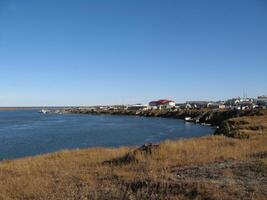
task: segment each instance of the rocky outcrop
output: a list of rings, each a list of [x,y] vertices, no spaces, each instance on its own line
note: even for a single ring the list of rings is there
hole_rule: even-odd
[[[229,137],[238,138],[249,138],[249,135],[242,132],[241,126],[242,127],[244,125],[249,124],[248,122],[244,121],[239,121],[231,119],[224,121],[218,130],[216,130],[215,134],[221,134]]]
[[[267,132],[267,112],[261,111],[263,112],[261,112],[255,116],[256,115],[244,115],[240,117],[231,118],[222,122],[219,128],[219,129],[216,130],[215,134],[222,134],[229,137],[238,138],[248,138],[254,136],[265,135]]]
[[[222,134],[227,136],[232,137],[246,138],[247,136],[243,134],[240,137],[240,126],[235,121],[231,121],[230,119],[243,117],[246,116],[258,116],[263,115],[262,110],[232,110],[228,109],[222,110],[217,109],[217,110],[208,109],[194,110],[195,109],[189,110],[180,110],[176,111],[168,110],[154,110],[140,111],[118,110],[99,110],[77,109],[69,109],[64,111],[64,112],[84,114],[94,114],[98,115],[102,114],[117,115],[131,115],[147,117],[156,117],[171,118],[180,119],[184,120],[186,118],[190,118],[192,122],[204,124],[208,124],[212,126],[216,126],[217,128],[215,134]]]
[[[105,161],[102,163],[105,164],[119,166],[126,165],[130,164],[134,162],[138,162],[138,159],[135,157],[139,154],[147,155],[151,155],[153,151],[159,148],[159,144],[147,143],[136,149],[132,152],[130,152],[121,157],[116,158],[111,160]]]

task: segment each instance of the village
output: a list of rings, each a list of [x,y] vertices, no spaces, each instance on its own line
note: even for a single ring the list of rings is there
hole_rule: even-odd
[[[140,103],[128,105],[121,105],[99,106],[88,106],[78,107],[78,109],[85,110],[105,111],[120,110],[138,111],[155,110],[171,110],[175,111],[179,110],[202,109],[222,109],[241,110],[262,109],[266,109],[267,105],[267,95],[263,95],[256,98],[239,97],[230,99],[223,101],[187,101],[183,103],[178,103],[172,100],[163,99],[152,101],[147,104],[142,104]]]

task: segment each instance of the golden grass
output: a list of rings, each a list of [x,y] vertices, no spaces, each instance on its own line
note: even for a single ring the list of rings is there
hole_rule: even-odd
[[[211,163],[227,160],[236,160],[240,161],[249,159],[254,154],[267,151],[267,137],[258,137],[248,140],[240,140],[228,138],[221,136],[210,136],[197,139],[192,139],[163,142],[158,149],[156,149],[150,154],[137,153],[135,161],[129,164],[121,165],[103,164],[104,161],[120,157],[134,150],[126,147],[117,149],[109,149],[99,148],[82,150],[66,151],[57,153],[11,161],[5,161],[0,163],[0,199],[100,199],[120,197],[123,195],[120,185],[131,182],[149,180],[155,182],[167,182],[172,176],[171,170],[178,167],[193,166],[202,166]]]
[[[225,130],[224,130],[226,135],[237,138],[247,138],[262,135],[266,135],[267,131],[267,111],[262,109],[261,114],[263,115],[253,116],[247,116],[235,118],[230,119],[225,121],[223,125]]]

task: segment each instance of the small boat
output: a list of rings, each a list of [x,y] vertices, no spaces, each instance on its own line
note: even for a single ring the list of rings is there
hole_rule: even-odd
[[[41,109],[43,110],[39,111],[39,113],[45,114],[49,113],[49,110],[45,109]]]
[[[185,117],[185,121],[193,121],[191,117]]]
[[[201,123],[201,125],[206,126],[213,126],[211,124],[207,123]]]

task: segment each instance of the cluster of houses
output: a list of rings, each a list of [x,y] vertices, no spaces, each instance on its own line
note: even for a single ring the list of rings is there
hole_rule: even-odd
[[[177,103],[173,100],[163,99],[149,102],[149,104],[141,104],[125,105],[103,106],[85,107],[80,109],[103,110],[103,111],[114,110],[127,110],[134,111],[157,110],[170,110],[193,109],[201,109],[205,108],[214,109],[235,109],[240,110],[253,109],[262,108],[266,109],[267,105],[267,96],[260,96],[256,98],[239,98],[241,97],[231,99],[224,101],[188,101],[184,103]]]
[[[267,96],[260,96],[257,98],[239,98],[241,97],[231,99],[224,101],[188,101],[184,103],[175,103],[175,101],[171,100],[164,99],[155,101],[151,101],[148,105],[143,104],[139,104],[131,105],[127,107],[127,110],[147,110],[152,109],[163,110],[167,110],[188,109],[201,109],[205,108],[214,109],[232,109],[243,110],[250,109],[265,108],[266,110],[267,104]]]
[[[152,101],[147,105],[145,104],[141,104],[129,105],[127,108],[127,110],[146,110],[153,109],[164,110],[173,109],[177,106],[176,105],[175,101],[164,99],[160,99],[162,100]]]

